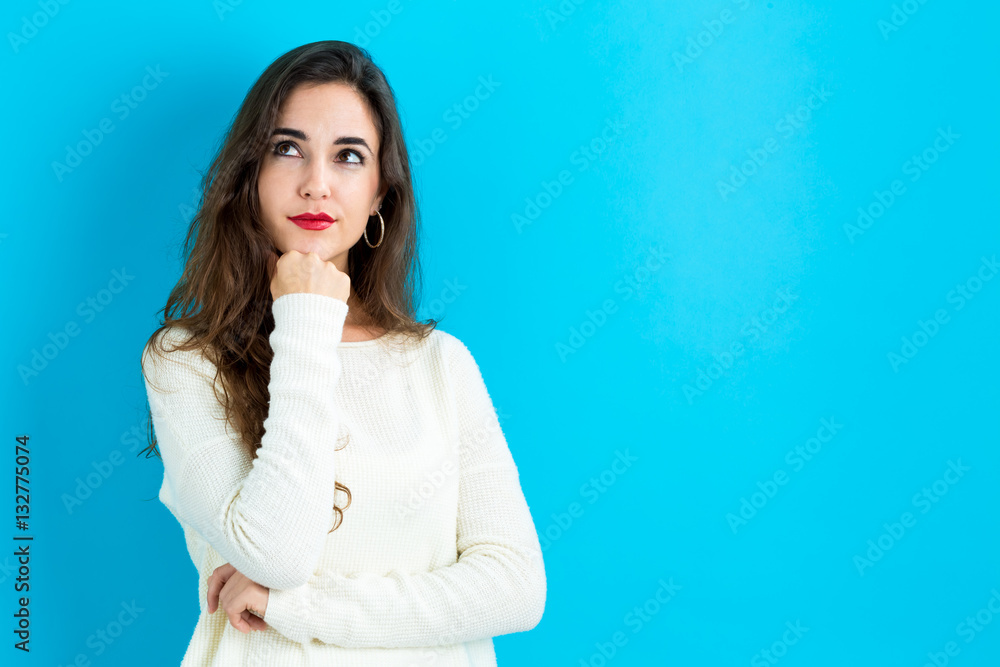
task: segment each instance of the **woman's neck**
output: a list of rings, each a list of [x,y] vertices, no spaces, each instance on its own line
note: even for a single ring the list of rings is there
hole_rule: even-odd
[[[342,339],[344,342],[369,340],[380,336],[385,333],[385,328],[376,326],[352,288],[347,302],[349,310],[343,328],[343,335]]]

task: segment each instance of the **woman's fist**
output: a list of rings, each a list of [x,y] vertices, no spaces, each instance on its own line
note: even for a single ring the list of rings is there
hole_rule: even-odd
[[[345,273],[340,271],[333,262],[322,260],[318,254],[311,252],[304,254],[295,250],[290,250],[279,256],[272,251],[269,263],[269,270],[271,278],[270,289],[274,300],[285,294],[303,292],[327,295],[341,300],[346,303],[350,294],[350,277]]]
[[[269,597],[269,589],[256,583],[237,571],[233,565],[227,563],[215,569],[208,579],[207,590],[207,602],[209,614],[220,608],[224,610],[230,622],[237,630],[246,633],[256,630],[263,630],[268,627],[263,618],[265,614]]]

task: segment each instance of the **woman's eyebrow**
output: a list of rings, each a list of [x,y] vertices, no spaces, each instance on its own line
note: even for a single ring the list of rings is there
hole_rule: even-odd
[[[334,141],[334,145],[360,145],[365,147],[369,152],[373,153],[372,149],[364,139],[359,137],[343,136],[338,138]],[[286,135],[294,137],[304,141],[309,141],[308,135],[302,131],[293,128],[279,127],[272,132],[272,136],[279,135]]]

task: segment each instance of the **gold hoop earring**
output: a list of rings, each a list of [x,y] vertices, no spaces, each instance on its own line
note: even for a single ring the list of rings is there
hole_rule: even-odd
[[[367,233],[367,224],[364,231],[364,238],[366,243],[370,248],[374,248],[378,247],[381,243],[384,237],[384,220],[379,210],[375,213],[379,216],[381,226],[380,237],[379,242],[374,245],[371,244],[368,238]]]

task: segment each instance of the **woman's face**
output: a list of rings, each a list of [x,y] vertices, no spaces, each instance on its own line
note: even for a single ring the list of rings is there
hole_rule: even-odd
[[[296,87],[282,105],[268,151],[261,164],[258,182],[259,202],[264,224],[278,250],[283,253],[293,249],[303,253],[314,252],[327,261],[333,261],[340,270],[346,271],[348,250],[361,238],[369,218],[380,206],[384,192],[379,193],[379,139],[365,103],[355,91],[340,83],[303,84]],[[299,225],[290,217],[324,212],[336,221],[323,229],[309,229],[309,224]],[[368,237],[373,244],[378,243],[379,228],[374,226]]]

